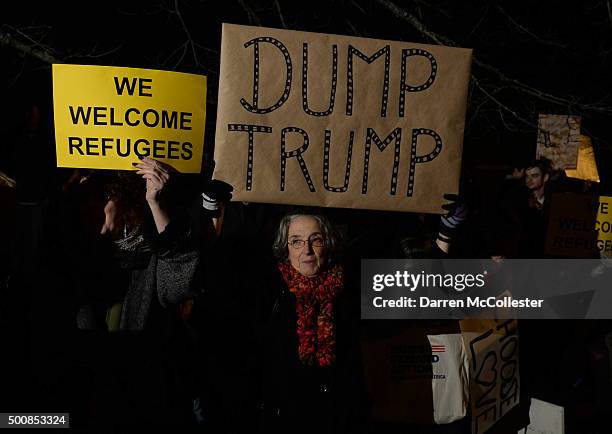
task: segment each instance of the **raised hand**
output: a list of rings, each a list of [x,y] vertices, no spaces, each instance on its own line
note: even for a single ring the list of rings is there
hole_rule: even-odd
[[[167,185],[172,173],[177,171],[166,163],[160,162],[144,156],[140,162],[131,164],[139,169],[136,173],[141,175],[146,181],[146,199],[151,210],[158,233],[163,232],[170,221],[168,214],[164,211],[160,205],[160,198],[164,189]]]
[[[442,215],[440,219],[440,232],[447,232],[447,236],[451,237],[459,226],[468,218],[468,210],[466,205],[457,194],[444,194],[444,199],[452,202],[442,205],[442,208],[447,211],[447,215]]]
[[[171,174],[172,173],[177,171],[169,165],[165,163],[152,159],[148,157],[144,157],[140,162],[131,164],[139,169],[136,173],[142,176],[146,181],[146,198],[147,202],[158,203],[161,195],[170,178]]]
[[[442,208],[447,211],[447,214],[440,216],[439,229],[438,236],[436,240],[436,243],[443,252],[448,253],[452,239],[455,235],[459,227],[468,218],[468,210],[466,205],[457,194],[444,194],[444,199],[452,202],[442,205]]]
[[[219,215],[222,207],[231,200],[232,196],[233,187],[229,184],[223,181],[217,180],[212,180],[207,182],[202,191],[202,207],[209,212],[215,217]]]

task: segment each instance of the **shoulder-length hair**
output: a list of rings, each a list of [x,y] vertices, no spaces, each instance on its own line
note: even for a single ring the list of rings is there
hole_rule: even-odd
[[[310,217],[314,219],[318,222],[322,234],[325,240],[326,250],[326,266],[332,266],[338,263],[339,257],[340,240],[337,232],[333,226],[327,218],[318,214],[312,214],[308,212],[296,212],[285,215],[280,221],[275,237],[273,245],[273,251],[275,256],[279,262],[288,262],[288,233],[291,222],[298,217]]]

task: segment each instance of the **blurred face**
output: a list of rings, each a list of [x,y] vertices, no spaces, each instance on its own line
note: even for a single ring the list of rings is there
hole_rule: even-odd
[[[310,216],[298,216],[292,220],[289,227],[288,234],[288,254],[290,263],[298,272],[307,277],[313,277],[317,275],[325,262],[326,247],[322,232],[317,220]]]
[[[526,169],[525,174],[525,185],[531,190],[537,190],[543,187],[548,178],[549,175],[543,176],[540,168],[536,167]]]

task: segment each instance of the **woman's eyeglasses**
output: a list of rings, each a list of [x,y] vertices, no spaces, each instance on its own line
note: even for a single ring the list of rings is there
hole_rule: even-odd
[[[289,241],[288,244],[291,247],[297,250],[303,248],[307,242],[313,247],[321,247],[325,246],[325,240],[322,236],[317,236],[307,240],[295,239]]]

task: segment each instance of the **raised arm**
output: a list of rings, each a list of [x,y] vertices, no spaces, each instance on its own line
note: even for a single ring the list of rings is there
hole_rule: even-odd
[[[162,207],[160,201],[161,194],[169,179],[171,173],[176,171],[172,167],[166,164],[144,156],[139,163],[132,164],[139,169],[136,173],[141,175],[146,181],[146,200],[152,213],[156,228],[158,233],[162,233],[170,221],[169,215]]]

